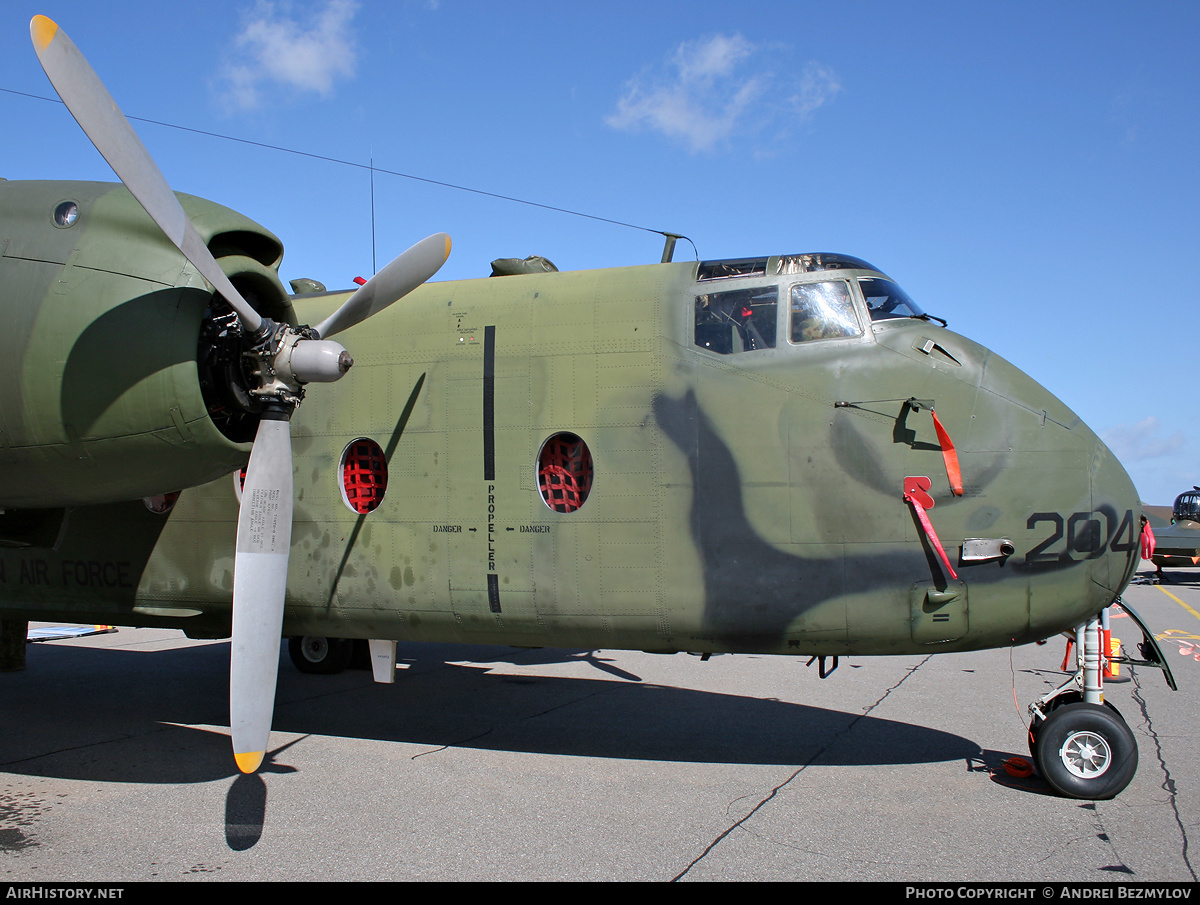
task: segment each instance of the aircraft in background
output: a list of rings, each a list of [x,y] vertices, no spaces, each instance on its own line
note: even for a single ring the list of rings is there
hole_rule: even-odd
[[[1200,565],[1200,487],[1194,486],[1192,490],[1180,494],[1174,501],[1169,522],[1153,513],[1147,507],[1146,516],[1149,520],[1155,539],[1154,551],[1151,558],[1160,576],[1164,567],[1183,567]]]
[[[180,628],[190,637],[231,637],[230,729],[239,769],[254,772],[267,752],[281,636],[304,669],[333,672],[346,664],[353,639],[369,639],[378,679],[394,678],[395,639],[672,652],[780,654],[825,659],[998,648],[1074,631],[1080,653],[1076,674],[1031,706],[1030,745],[1042,776],[1063,795],[1109,798],[1127,786],[1138,764],[1133,732],[1103,698],[1098,614],[1119,599],[1137,565],[1142,513],[1133,485],[1112,452],[1062,402],[1008,362],[924,313],[885,272],[853,256],[815,253],[566,272],[538,271],[422,285],[450,252],[443,233],[419,243],[354,292],[286,293],[277,274],[283,247],[275,235],[229,208],[173,192],[82,55],[55,23],[38,15],[30,24],[36,52],[58,93],[124,183],[0,182],[0,276],[6,325],[0,391],[0,616]],[[1146,627],[1143,663],[1168,669]]]

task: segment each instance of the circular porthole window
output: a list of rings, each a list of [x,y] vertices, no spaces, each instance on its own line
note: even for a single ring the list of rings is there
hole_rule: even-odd
[[[53,214],[53,221],[56,226],[60,228],[69,228],[76,222],[78,215],[78,205],[73,201],[64,201],[57,205]]]
[[[594,474],[593,460],[586,443],[577,435],[567,432],[560,432],[550,437],[543,445],[538,456],[538,486],[543,500],[549,508],[557,512],[567,513],[577,511],[584,504],[591,490]]]
[[[360,438],[351,442],[343,452],[340,469],[342,496],[345,503],[353,511],[359,514],[366,514],[377,508],[382,501],[386,490],[388,479],[387,465],[382,448],[372,439]]]

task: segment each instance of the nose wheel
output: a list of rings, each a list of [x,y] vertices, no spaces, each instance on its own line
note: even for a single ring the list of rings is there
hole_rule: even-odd
[[[1030,749],[1040,774],[1055,791],[1067,797],[1094,800],[1110,799],[1121,792],[1131,781],[1137,769],[1138,751],[1133,734],[1119,713],[1108,704],[1094,704],[1081,701],[1056,707],[1044,720],[1036,720],[1031,730]]]
[[[1134,735],[1119,713],[1103,696],[1104,661],[1162,669],[1169,687],[1175,689],[1175,681],[1158,645],[1146,624],[1132,608],[1118,598],[1116,602],[1142,631],[1144,640],[1138,648],[1144,658],[1138,659],[1126,655],[1116,656],[1104,648],[1100,627],[1102,618],[1107,629],[1107,611],[1076,628],[1072,639],[1075,643],[1077,668],[1071,679],[1030,706],[1029,748],[1040,775],[1059,794],[1073,798],[1099,800],[1112,798],[1126,788],[1137,770],[1138,751]]]

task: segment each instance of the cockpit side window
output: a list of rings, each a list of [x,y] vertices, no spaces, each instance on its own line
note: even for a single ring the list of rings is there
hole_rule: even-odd
[[[890,280],[872,277],[860,277],[858,282],[867,304],[872,321],[895,318],[919,317],[924,313],[899,286]]]
[[[863,331],[855,312],[849,283],[843,280],[794,284],[790,291],[790,333],[793,344],[821,339],[854,337],[862,335]]]
[[[777,328],[778,287],[771,285],[698,295],[695,300],[695,327],[694,342],[698,346],[720,354],[775,348]]]

